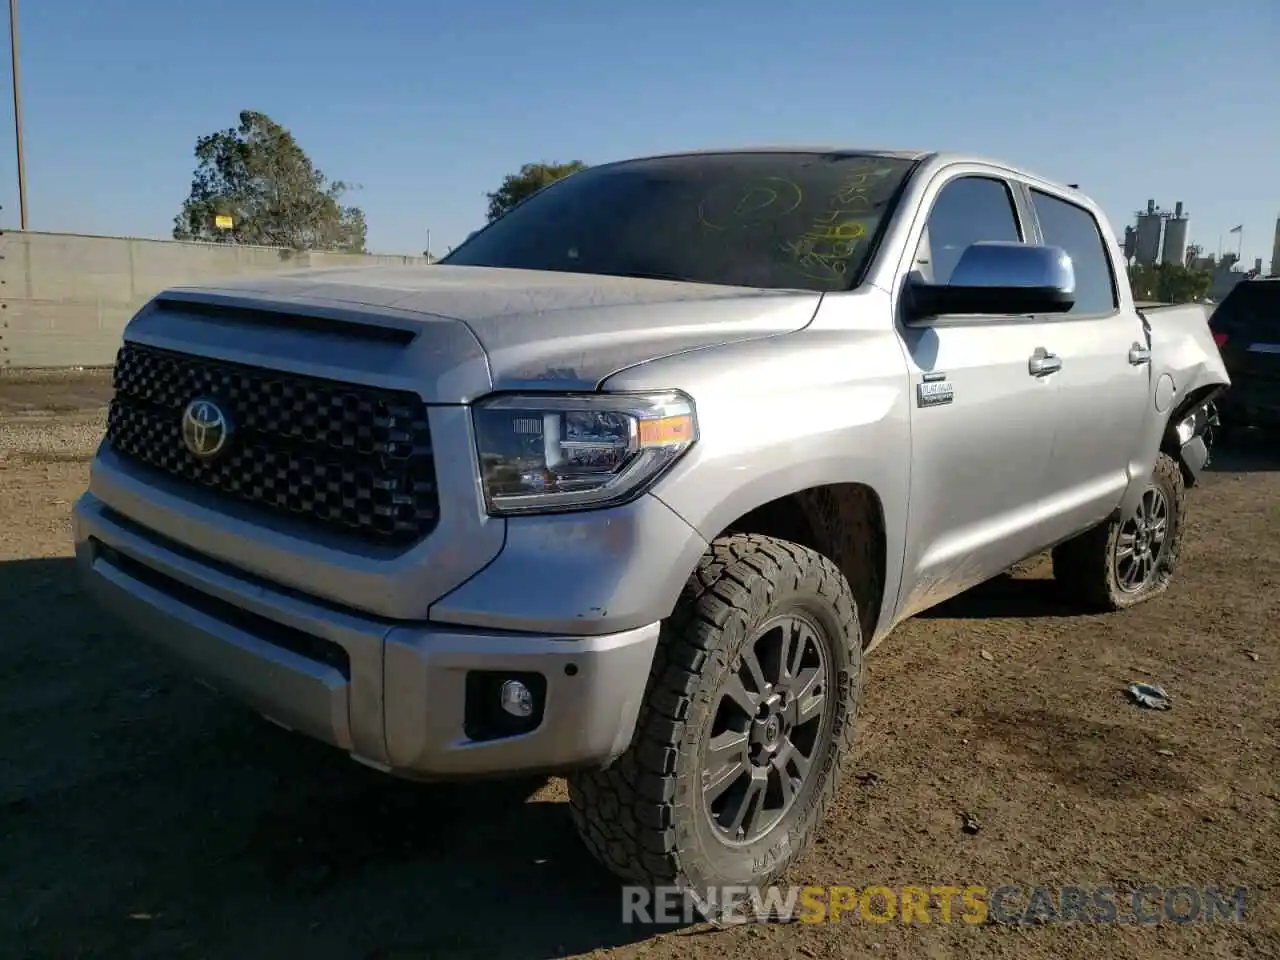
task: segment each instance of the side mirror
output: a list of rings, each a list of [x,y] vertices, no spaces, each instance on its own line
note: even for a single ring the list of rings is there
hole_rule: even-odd
[[[996,315],[1062,313],[1069,311],[1074,303],[1075,276],[1071,259],[1062,248],[1009,242],[983,241],[965,248],[947,284],[910,283],[906,288],[905,305],[907,322],[914,322],[942,315]]]

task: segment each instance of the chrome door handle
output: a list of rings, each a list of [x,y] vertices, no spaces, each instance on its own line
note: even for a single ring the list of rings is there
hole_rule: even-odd
[[[1131,365],[1142,365],[1150,362],[1151,358],[1151,353],[1150,349],[1135,342],[1131,347],[1128,354],[1128,360]]]
[[[1037,348],[1029,360],[1028,368],[1031,375],[1038,377],[1043,377],[1058,371],[1062,368],[1062,361],[1057,355],[1050,353],[1043,348]]]

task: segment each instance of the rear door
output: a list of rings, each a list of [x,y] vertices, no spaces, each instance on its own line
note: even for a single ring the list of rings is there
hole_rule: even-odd
[[[1232,387],[1222,402],[1224,421],[1233,414],[1247,421],[1280,421],[1280,278],[1239,282],[1217,308],[1210,319],[1210,327],[1232,380]]]
[[[1042,243],[1064,249],[1074,264],[1077,300],[1068,314],[1043,317],[1046,344],[1061,357],[1060,407],[1055,421],[1055,436],[1045,487],[1046,540],[1050,543],[1096,523],[1114,509],[1127,487],[1131,460],[1136,456],[1152,392],[1149,341],[1142,321],[1128,296],[1122,296],[1115,258],[1094,213],[1065,194],[1030,186],[1028,192]]]

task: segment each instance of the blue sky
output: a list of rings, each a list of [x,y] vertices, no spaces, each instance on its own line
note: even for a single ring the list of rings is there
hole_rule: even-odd
[[[649,0],[643,3],[402,0],[225,0],[212,4],[165,0],[22,0],[19,30],[31,229],[165,237],[190,185],[196,137],[234,123],[239,109],[260,109],[289,128],[326,174],[363,185],[353,199],[367,211],[371,250],[420,253],[431,230],[432,251],[441,253],[483,222],[486,192],[524,162],[581,159],[589,163],[670,149],[767,143],[866,145],[975,150],[1081,186],[1103,204],[1118,231],[1149,197],[1168,207],[1182,199],[1191,215],[1191,238],[1213,252],[1233,224],[1244,222],[1244,258],[1270,257],[1274,223],[1280,211],[1280,3],[1275,0],[985,0],[920,0],[898,4],[837,0],[784,3],[759,0]],[[0,223],[18,225],[11,108],[6,104],[0,151]]]

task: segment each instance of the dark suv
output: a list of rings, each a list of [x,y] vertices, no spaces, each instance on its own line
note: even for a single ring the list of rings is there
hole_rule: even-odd
[[[1280,427],[1280,277],[1239,282],[1218,306],[1210,319],[1210,327],[1232,382],[1230,390],[1217,401],[1223,430],[1230,431],[1249,426]]]

